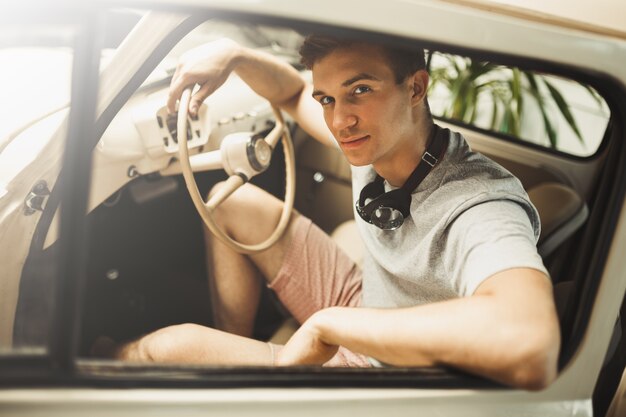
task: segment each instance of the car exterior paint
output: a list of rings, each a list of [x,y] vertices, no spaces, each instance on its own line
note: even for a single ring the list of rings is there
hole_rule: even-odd
[[[184,415],[205,415],[210,412],[237,415],[295,414],[300,415],[343,415],[347,411],[364,415],[415,415],[480,416],[523,415],[588,416],[592,414],[591,397],[626,289],[623,255],[626,251],[626,208],[623,203],[597,295],[589,324],[578,351],[553,384],[542,392],[490,389],[398,389],[271,388],[199,389],[49,388],[0,389],[0,415],[22,416],[45,415],[109,415],[113,413],[132,413],[137,416],[168,412]],[[626,39],[584,31],[441,1],[326,1],[235,0],[223,1],[181,0],[176,2],[166,1],[134,1],[133,5],[177,8],[180,14],[155,13],[139,25],[101,73],[98,114],[102,113],[159,42],[185,18],[185,7],[202,8],[326,24],[424,40],[457,47],[480,50],[488,45],[490,51],[552,62],[582,71],[609,77],[626,87]],[[106,197],[92,195],[90,207],[94,207]],[[393,23],[380,17],[393,13]]]

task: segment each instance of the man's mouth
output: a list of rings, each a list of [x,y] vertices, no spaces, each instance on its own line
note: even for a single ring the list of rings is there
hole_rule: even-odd
[[[355,148],[359,146],[368,140],[370,136],[368,135],[364,135],[366,136],[356,136],[343,139],[339,140],[342,147],[349,149]]]

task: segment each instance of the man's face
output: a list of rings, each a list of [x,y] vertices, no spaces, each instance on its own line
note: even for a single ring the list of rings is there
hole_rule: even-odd
[[[413,97],[413,82],[410,77],[400,84],[396,83],[394,74],[383,51],[378,47],[370,45],[355,45],[348,48],[339,48],[315,63],[312,68],[314,89],[313,96],[323,107],[325,121],[351,164],[358,166],[370,164],[393,164],[399,154],[412,151],[416,141],[415,121],[416,115]]]

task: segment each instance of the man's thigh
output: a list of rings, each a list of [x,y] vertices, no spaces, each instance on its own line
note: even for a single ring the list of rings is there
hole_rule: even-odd
[[[306,217],[296,214],[293,219],[290,228],[289,246],[285,249],[282,265],[275,278],[270,282],[269,286],[276,294],[280,300],[298,322],[302,323],[314,313],[322,309],[335,306],[347,306],[356,307],[360,305],[362,276],[360,268],[342,251],[330,237]]]
[[[255,245],[261,243],[270,237],[274,231],[279,221],[283,207],[283,201],[262,189],[249,183],[241,187],[224,201],[215,212],[214,217],[221,228],[232,238],[236,241],[248,245]],[[287,249],[293,233],[292,229],[293,219],[299,215],[294,211],[291,217],[290,223],[281,238],[268,249],[248,256],[268,282],[272,281],[277,274],[282,265],[284,256]],[[218,183],[210,193],[214,193],[224,183]],[[208,230],[206,232],[214,243],[215,239]]]
[[[294,210],[286,231],[279,241],[267,250],[249,256],[283,304],[301,324],[316,311],[333,306],[359,306],[361,296],[361,270],[336,244],[331,238],[308,219]],[[246,244],[256,244],[269,237],[279,221],[283,202],[267,192],[251,184],[246,184],[226,200],[220,208],[220,222],[234,239]]]

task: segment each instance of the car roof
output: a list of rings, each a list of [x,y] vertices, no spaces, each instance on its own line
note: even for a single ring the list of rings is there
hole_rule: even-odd
[[[387,4],[390,10],[394,8],[394,3],[434,4],[439,3],[448,3],[532,21],[542,22],[561,27],[578,29],[587,32],[601,34],[626,40],[626,2],[621,0],[467,0],[358,0],[353,3],[366,10],[369,5]],[[245,0],[132,0],[132,6],[147,7],[162,5],[178,7],[191,6],[205,6],[244,11],[248,8],[252,11],[258,8],[263,3],[268,10],[280,10],[283,2],[279,0],[258,0],[253,2]],[[302,9],[323,6],[324,2],[301,0],[296,4]],[[99,4],[108,4],[122,8],[125,2],[117,0],[100,0]],[[58,5],[74,5],[81,4],[82,0],[59,0]],[[353,2],[345,1],[346,5]],[[32,3],[27,1],[26,5]]]
[[[626,2],[622,0],[538,0],[438,0],[443,2],[452,3],[527,20],[546,23],[553,25],[617,38],[626,39]]]
[[[265,22],[289,20],[306,24],[318,24],[406,38],[421,39],[428,48],[443,49],[448,45],[454,49],[482,51],[557,65],[561,69],[580,71],[594,71],[594,79],[606,74],[626,87],[626,29],[620,20],[626,13],[626,2],[621,0],[486,0],[301,0],[290,2],[277,0],[128,0],[128,6],[153,10],[165,10],[183,15],[199,8],[208,8],[225,17],[234,14],[266,16]],[[101,6],[124,7],[124,0],[100,0],[96,3]],[[81,0],[60,0],[53,5],[56,11],[62,5],[83,4]]]
[[[601,35],[626,41],[626,1],[622,0],[469,0],[358,0],[353,2],[347,1],[341,5],[352,8],[356,7],[367,10],[367,7],[385,5],[390,11],[395,8],[394,4],[409,3],[426,5],[447,4],[460,6],[524,20]],[[284,10],[284,2],[280,0],[264,0],[252,2],[248,0],[133,0],[136,5],[144,3],[149,7],[157,4],[182,6],[187,5],[197,6],[201,5],[243,11],[276,10],[280,11]],[[295,4],[303,11],[313,8],[323,8],[325,2],[317,0],[300,0]],[[102,3],[120,4],[119,0],[103,0]],[[64,0],[70,3],[81,3],[77,0]],[[336,1],[332,0],[330,4],[337,6]]]

